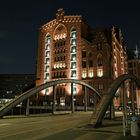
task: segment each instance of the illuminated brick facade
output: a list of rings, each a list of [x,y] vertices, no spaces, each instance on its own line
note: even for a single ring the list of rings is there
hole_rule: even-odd
[[[129,73],[133,74],[134,75],[140,80],[140,53],[137,47],[137,45],[135,51],[134,49],[132,50],[127,50],[128,58],[128,69]],[[134,99],[136,104],[134,105],[138,107],[136,108],[140,108],[140,91],[135,84],[132,84],[130,90],[129,99],[128,97],[130,103],[132,99],[131,100],[131,95],[132,93],[135,97]]]
[[[65,16],[63,9],[59,9],[56,15],[56,19],[53,20],[44,25],[40,28],[39,33],[37,65],[37,73],[36,86],[51,80],[62,79],[77,79],[82,80],[91,85],[98,91],[103,94],[106,94],[109,86],[115,78],[122,74],[127,73],[127,65],[126,58],[127,60],[126,51],[126,47],[123,40],[120,29],[114,27],[110,28],[105,28],[91,29],[82,16]],[[70,95],[70,84],[65,84],[63,85],[57,85],[57,96],[58,94],[57,100],[59,104],[60,97],[65,97]],[[78,85],[73,86],[74,93],[79,104],[82,104],[83,100],[81,95],[82,93],[82,87]],[[40,98],[46,95],[51,97],[52,93],[52,87],[41,92],[39,95]],[[90,104],[90,98],[88,102]],[[87,90],[87,92],[91,92]]]

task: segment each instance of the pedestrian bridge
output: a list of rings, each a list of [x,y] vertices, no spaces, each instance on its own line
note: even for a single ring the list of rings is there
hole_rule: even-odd
[[[100,99],[99,103],[96,108],[92,115],[90,121],[91,119],[91,124],[93,124],[95,126],[102,124],[102,122],[104,118],[106,112],[115,95],[115,94],[118,89],[126,80],[130,80],[136,83],[137,87],[140,88],[140,81],[133,75],[129,74],[125,74],[120,76],[113,82],[108,90],[108,94],[103,96],[100,95],[94,88],[87,84],[79,80],[72,79],[68,79],[52,81],[46,83],[39,86],[33,88],[19,96],[15,99],[5,105],[0,108],[0,117],[4,116],[7,112],[24,100],[29,98],[31,96],[39,93],[40,91],[49,87],[53,87],[53,111],[55,108],[55,96],[56,94],[54,89],[57,84],[67,83],[71,83],[71,85],[73,88],[73,83],[75,83],[84,86],[85,88],[89,88],[92,92],[93,90],[93,94],[96,94]],[[74,99],[73,92],[72,87],[71,89],[71,101],[72,113],[74,109],[74,104],[73,97]],[[87,103],[86,100],[86,90],[83,91],[85,91],[84,96],[85,94],[85,104]],[[86,104],[85,107],[86,109]]]
[[[113,81],[115,82],[113,82],[108,90],[108,94],[103,96],[101,99],[101,100],[96,108],[96,109],[93,113],[91,119],[91,124],[93,124],[96,128],[96,126],[101,125],[104,118],[106,112],[109,106],[112,102],[116,92],[120,86],[122,86],[123,83],[124,85],[123,85],[124,87],[122,88],[125,88],[125,86],[124,82],[127,80],[130,80],[136,84],[139,89],[140,89],[140,82],[137,78],[136,76],[129,74],[125,74],[118,77],[118,78]],[[124,104],[124,108],[126,108],[126,106],[125,106],[126,104]]]
[[[84,86],[86,88],[87,88],[91,90],[93,94],[96,94],[98,98],[101,98],[101,95],[91,86],[87,84],[82,81],[74,79],[62,79],[64,80],[59,80],[51,81],[46,83],[33,88],[27,91],[11,101],[6,104],[0,108],[0,117],[4,116],[7,112],[23,101],[26,99],[27,99],[33,95],[38,94],[41,90],[51,87],[53,87],[53,113],[55,109],[55,104],[56,92],[55,87],[57,84],[70,83],[71,83],[71,109],[73,113],[74,111],[74,97],[73,90],[72,86],[73,88],[73,83],[74,83]],[[27,108],[26,113],[27,116],[29,111],[28,109],[30,108]],[[84,96],[87,97],[86,92],[86,90],[84,90],[85,92]],[[86,102],[87,104],[86,100],[87,101],[85,97],[85,104]],[[86,109],[86,106],[85,107]]]

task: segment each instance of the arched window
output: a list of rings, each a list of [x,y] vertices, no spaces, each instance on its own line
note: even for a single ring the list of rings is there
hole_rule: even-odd
[[[75,27],[72,27],[70,36],[72,37],[70,38],[76,38],[76,31]]]
[[[50,44],[50,35],[48,33],[46,36],[46,42],[45,40],[46,44]]]
[[[55,41],[61,40],[66,38],[67,34],[67,30],[65,26],[66,25],[60,24],[55,28],[53,37]],[[60,45],[62,45],[61,42]]]

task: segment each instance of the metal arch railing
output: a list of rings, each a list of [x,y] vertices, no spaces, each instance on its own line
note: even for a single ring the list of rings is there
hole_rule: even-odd
[[[73,79],[62,79],[64,80],[59,80],[51,81],[46,83],[33,88],[25,92],[16,98],[6,104],[0,108],[0,117],[4,116],[7,112],[17,105],[24,100],[29,98],[31,96],[39,93],[40,91],[49,87],[51,87],[58,84],[67,83],[74,83],[85,86],[86,87],[90,89],[96,94],[100,97],[102,96],[91,86],[79,80]]]
[[[98,125],[102,124],[102,121],[104,117],[110,103],[113,99],[113,97],[114,97],[117,90],[123,82],[129,79],[130,79],[136,83],[139,88],[140,88],[140,82],[137,78],[137,77],[131,74],[125,74],[120,76],[111,84],[111,85],[108,91],[108,93],[105,100],[104,101],[101,108],[98,110],[96,110],[96,114],[93,114],[91,118],[91,123],[94,124],[95,127]]]

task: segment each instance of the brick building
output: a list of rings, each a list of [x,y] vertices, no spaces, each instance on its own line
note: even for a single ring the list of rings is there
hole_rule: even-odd
[[[138,49],[136,45],[136,49],[131,49],[127,50],[128,58],[128,69],[129,73],[133,74],[134,75],[140,80],[140,54]],[[135,84],[132,84],[132,86],[130,90],[130,93],[135,94],[133,95],[135,95],[135,100],[134,98],[135,102],[135,106],[137,106],[137,108],[140,108],[140,91]],[[130,103],[132,99],[131,98],[131,94],[130,95],[129,97]]]
[[[51,80],[62,79],[75,79],[82,80],[87,83],[91,85],[98,91],[102,94],[107,94],[108,88],[114,79],[118,77],[119,75],[127,73],[127,63],[126,46],[125,46],[121,31],[120,29],[115,27],[109,28],[100,28],[92,29],[81,15],[77,15],[69,16],[65,14],[63,9],[58,9],[56,14],[56,18],[42,26],[39,30],[38,50],[37,65],[36,86],[44,83]],[[57,103],[60,104],[62,98],[66,103],[70,98],[71,91],[70,88],[70,84],[65,84],[61,85],[57,85]],[[82,105],[83,101],[82,92],[82,87],[78,85],[74,85],[73,89],[77,103]],[[44,96],[48,96],[47,100],[48,104],[52,97],[52,88],[47,89],[42,91],[41,92],[38,97],[40,100],[44,100]],[[88,104],[94,101],[89,97]],[[90,96],[90,91],[87,91],[89,94]]]

